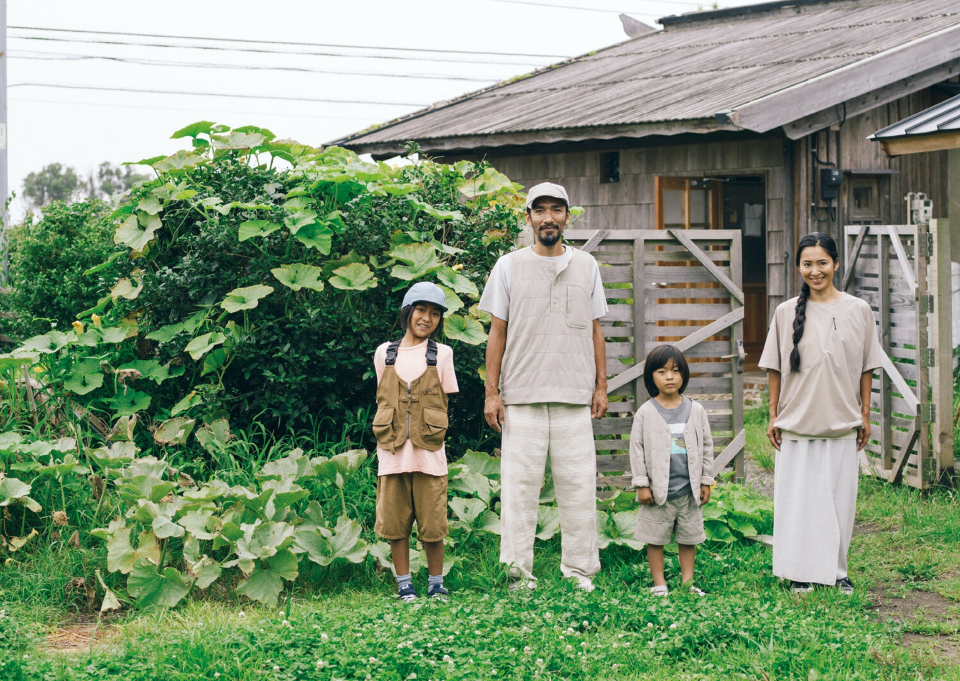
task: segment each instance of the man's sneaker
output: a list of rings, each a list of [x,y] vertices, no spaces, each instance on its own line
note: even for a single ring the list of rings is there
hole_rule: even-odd
[[[448,593],[442,585],[430,585],[428,589],[428,597],[431,598],[436,599],[442,602],[446,602],[448,599]]]
[[[577,575],[576,578],[577,584],[577,588],[588,593],[594,591],[595,587],[592,581],[589,577]]]
[[[813,587],[809,583],[803,582],[791,581],[790,584],[791,591],[796,594],[804,594],[809,593],[813,591]]]
[[[411,583],[399,588],[398,591],[397,596],[401,601],[408,602],[412,601],[418,598],[418,594],[415,588]]]
[[[852,595],[854,591],[853,585],[851,581],[848,577],[846,577],[836,580],[835,586],[841,594],[846,595]]]
[[[667,585],[658,585],[650,588],[650,591],[653,596],[664,597],[668,596],[669,592]]]
[[[516,591],[522,586],[531,591],[536,590],[537,586],[536,580],[532,578],[521,577],[519,578],[510,578],[508,585],[510,589]]]

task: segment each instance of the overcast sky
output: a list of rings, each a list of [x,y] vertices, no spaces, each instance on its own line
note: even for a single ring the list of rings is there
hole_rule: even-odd
[[[21,194],[24,176],[56,161],[86,173],[103,161],[118,163],[172,153],[185,146],[182,140],[169,140],[171,132],[197,120],[266,127],[278,135],[317,145],[432,104],[560,60],[627,40],[617,13],[624,12],[651,25],[660,17],[696,10],[707,5],[679,0],[276,0],[269,2],[242,0],[83,0],[8,0],[8,136],[10,188]],[[131,33],[191,37],[196,39],[136,36]],[[751,4],[743,0],[729,0],[720,7]],[[15,217],[24,212],[19,199],[12,210]]]

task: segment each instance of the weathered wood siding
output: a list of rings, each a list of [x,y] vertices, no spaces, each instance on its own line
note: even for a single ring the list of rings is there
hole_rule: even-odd
[[[819,170],[827,166],[815,163],[813,149],[821,161],[834,163],[845,171],[887,171],[889,174],[877,174],[880,204],[880,217],[874,224],[906,224],[904,196],[909,192],[924,192],[933,202],[933,218],[946,218],[949,210],[948,185],[948,152],[931,152],[887,158],[880,144],[866,139],[872,133],[925,109],[936,102],[929,88],[849,118],[840,125],[820,131],[796,141],[794,153],[795,173],[795,239],[791,252],[802,236],[813,231],[830,233],[839,245],[843,243],[842,227],[852,222],[847,212],[846,193],[850,187],[849,175],[845,176],[836,219],[818,223],[814,216],[827,217],[826,202],[820,199]],[[815,203],[818,208],[815,212],[810,205]]]
[[[586,210],[576,225],[579,229],[655,229],[655,180],[656,176],[711,177],[730,175],[762,176],[766,182],[767,276],[768,319],[785,294],[785,205],[784,142],[776,137],[762,139],[637,147],[620,149],[620,182],[611,184],[600,184],[599,151],[582,151],[511,156],[486,155],[487,160],[513,180],[527,187],[543,181],[558,182],[567,189],[572,203]]]

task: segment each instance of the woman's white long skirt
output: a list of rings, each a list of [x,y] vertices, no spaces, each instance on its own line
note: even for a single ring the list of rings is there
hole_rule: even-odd
[[[839,579],[847,576],[847,556],[855,518],[859,468],[856,439],[784,440],[775,466],[773,574],[792,581],[832,585]]]

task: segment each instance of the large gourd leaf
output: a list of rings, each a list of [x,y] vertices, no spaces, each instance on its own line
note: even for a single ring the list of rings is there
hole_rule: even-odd
[[[559,508],[555,506],[538,506],[538,513],[536,538],[543,540],[552,538],[560,530],[559,519]]]
[[[177,605],[190,591],[190,580],[185,579],[179,571],[172,567],[167,567],[161,572],[157,573],[157,567],[146,561],[138,560],[128,578],[127,587],[128,593],[137,600],[138,606],[145,609],[154,607],[171,608]]]
[[[118,394],[114,397],[104,401],[111,406],[117,415],[122,416],[130,416],[149,408],[152,399],[150,395],[146,393],[133,390],[127,390]]]
[[[260,565],[255,567],[248,578],[240,583],[237,588],[238,593],[271,607],[276,607],[278,597],[282,590],[282,580],[293,581],[298,575],[298,558],[288,550],[284,550],[271,558],[261,561]]]
[[[333,270],[333,276],[329,279],[329,283],[335,288],[343,290],[356,290],[361,291],[376,287],[378,282],[377,278],[366,264],[358,263],[351,263]]]
[[[394,277],[409,281],[423,276],[441,266],[434,247],[430,244],[423,243],[412,243],[398,245],[388,255],[408,264],[405,265],[395,265],[391,272]]]
[[[164,445],[182,445],[186,443],[195,425],[195,420],[184,417],[176,417],[163,422],[154,433],[154,441],[159,444]]]
[[[156,360],[143,360],[141,359],[128,362],[118,367],[117,371],[125,371],[132,370],[138,372],[142,378],[152,380],[158,385],[162,384],[165,380],[184,374],[185,369],[182,365],[174,367],[170,364],[162,364]]]
[[[319,279],[323,272],[321,268],[301,263],[292,263],[275,268],[270,271],[279,282],[296,292],[304,288],[318,291],[323,291],[324,285]]]
[[[120,297],[130,300],[136,299],[139,295],[143,288],[143,281],[137,281],[135,285],[129,278],[124,277],[118,280],[116,284],[110,289],[110,295],[115,302]]]
[[[254,237],[265,237],[281,228],[280,224],[266,220],[251,220],[240,223],[239,230],[239,240],[241,242]]]
[[[462,473],[449,482],[448,487],[449,491],[457,491],[472,495],[474,494],[487,505],[490,504],[492,493],[491,482],[487,477],[471,472]]]
[[[335,483],[339,489],[352,477],[365,461],[368,455],[366,451],[361,449],[354,449],[334,456],[328,459],[320,461],[317,465],[316,470],[318,474]]]
[[[464,307],[463,302],[455,292],[446,286],[438,286],[444,294],[446,311],[444,313],[444,317],[448,317]]]
[[[439,281],[458,293],[465,294],[473,298],[479,297],[479,292],[475,284],[467,278],[452,268],[444,266],[439,269],[436,274]]]
[[[243,310],[253,309],[258,306],[259,300],[273,292],[274,288],[269,286],[261,285],[255,285],[235,289],[226,295],[225,299],[220,303],[220,307],[230,313],[234,313]]]
[[[295,534],[295,547],[298,552],[305,553],[310,560],[322,566],[328,565],[337,560],[341,560],[352,563],[358,563],[363,560],[367,552],[367,544],[360,539],[362,528],[358,523],[346,517],[341,517],[333,531],[321,529],[317,530],[298,530]]]
[[[475,318],[458,315],[452,315],[444,319],[444,334],[448,339],[461,341],[469,345],[479,345],[487,340],[487,335],[482,326]]]
[[[467,499],[458,497],[450,500],[449,506],[463,523],[472,529],[475,520],[479,517],[482,512],[487,509],[487,505],[481,499]]]
[[[187,345],[185,349],[191,356],[194,360],[198,360],[215,346],[222,344],[226,340],[226,336],[220,332],[210,332],[197,337],[190,341]]]
[[[310,248],[314,248],[319,251],[322,255],[329,255],[332,245],[333,231],[324,224],[316,223],[303,226],[294,234],[294,238]]]
[[[482,452],[468,450],[464,456],[456,462],[462,464],[468,467],[471,472],[486,476],[499,476],[501,471],[501,460]]]
[[[73,369],[65,378],[63,384],[64,388],[78,395],[85,395],[102,386],[104,381],[104,376],[100,371],[100,367],[99,362],[92,360],[78,363]]]
[[[449,211],[436,208],[414,197],[408,197],[407,199],[412,206],[429,215],[440,220],[446,220],[450,219],[457,220],[462,220],[464,215],[459,211]]]
[[[142,253],[150,242],[155,238],[156,232],[163,226],[159,216],[141,212],[141,213],[127,217],[117,229],[114,235],[114,242],[118,245],[123,245],[128,247],[136,254]]]

